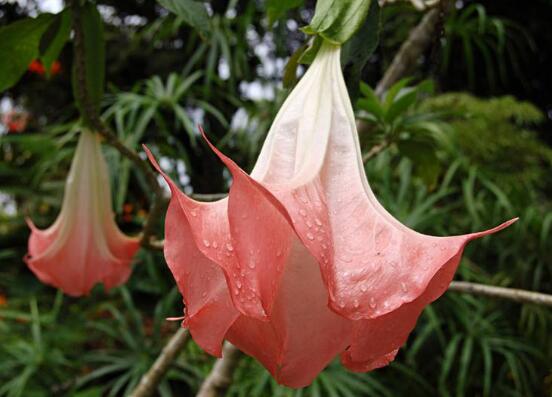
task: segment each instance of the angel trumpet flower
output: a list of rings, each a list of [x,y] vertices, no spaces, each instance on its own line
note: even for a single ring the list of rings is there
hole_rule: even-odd
[[[172,192],[165,225],[165,257],[184,298],[186,309],[184,324],[200,347],[214,355],[220,355],[222,339],[227,339],[244,352],[257,358],[279,382],[291,387],[307,386],[335,356],[340,354],[344,365],[354,371],[367,371],[387,365],[407,338],[424,306],[443,294],[451,281],[465,245],[471,240],[503,229],[515,219],[488,231],[453,237],[434,237],[415,232],[392,217],[377,201],[364,174],[354,116],[341,71],[339,47],[325,44],[304,76],[282,106],[269,132],[254,170],[248,175],[212,145],[212,149],[230,170],[233,180],[228,197],[217,202],[203,203],[190,199],[164,174]],[[160,168],[148,151],[150,159],[161,173]]]
[[[29,218],[28,222],[31,232],[28,244],[28,254],[25,259],[28,266],[42,282],[59,288],[69,295],[78,296],[87,294],[97,282],[102,282],[107,289],[125,283],[131,272],[130,261],[139,247],[139,240],[125,235],[119,230],[113,218],[109,177],[106,163],[101,151],[99,138],[91,132],[83,131],[78,143],[66,184],[61,211],[53,225],[45,230],[39,230]]]

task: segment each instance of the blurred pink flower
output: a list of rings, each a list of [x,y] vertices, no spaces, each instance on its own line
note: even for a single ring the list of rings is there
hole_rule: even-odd
[[[131,272],[131,259],[140,246],[138,238],[127,237],[118,228],[113,218],[109,176],[107,166],[101,151],[98,135],[84,130],[80,136],[66,184],[61,211],[53,225],[45,230],[39,230],[29,218],[27,223],[32,230],[28,245],[28,254],[25,259],[28,266],[41,281],[61,289],[68,295],[79,296],[87,294],[96,283],[102,282],[107,289],[123,284],[128,278]]]

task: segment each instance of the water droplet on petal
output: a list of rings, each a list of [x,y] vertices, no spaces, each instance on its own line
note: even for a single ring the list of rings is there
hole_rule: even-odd
[[[313,226],[312,221],[311,223],[308,219],[306,222],[307,227],[310,228]]]
[[[360,289],[362,292],[366,292],[368,288],[367,287],[366,285],[361,285]]]
[[[276,253],[276,256],[279,257],[282,255],[282,250],[278,250]]]
[[[204,297],[208,296],[207,295],[207,292],[205,291],[204,291],[201,296]]]
[[[304,217],[307,216],[307,212],[303,209],[300,209],[299,211],[300,215]]]
[[[218,248],[218,244],[217,241],[213,241],[212,245],[214,249]]]
[[[194,217],[198,216],[197,215],[197,210],[194,209],[190,211],[190,214]]]
[[[210,242],[206,239],[204,239],[203,242],[204,246],[208,248],[209,246],[210,248]]]
[[[237,280],[236,283],[237,288],[240,289],[241,289],[242,285],[241,281]]]
[[[313,241],[311,240],[314,240],[314,236],[313,234],[309,232],[309,233],[306,234],[306,236],[309,240]]]
[[[226,249],[231,252],[231,251],[235,250],[234,249],[231,243],[226,243]]]
[[[375,309],[377,306],[377,304],[374,297],[371,297],[369,300],[369,304],[372,309]]]
[[[305,204],[306,204],[310,201],[305,197],[301,197],[300,200]]]
[[[256,266],[255,262],[252,261],[248,263],[248,267],[251,269],[254,269]]]
[[[322,226],[322,222],[319,220],[321,219],[315,218],[315,221],[316,225],[321,226]]]
[[[358,308],[360,305],[359,301],[356,299],[355,299],[353,303],[354,308]]]
[[[401,289],[403,292],[407,292],[408,290],[407,286],[405,282],[402,282],[400,283]]]

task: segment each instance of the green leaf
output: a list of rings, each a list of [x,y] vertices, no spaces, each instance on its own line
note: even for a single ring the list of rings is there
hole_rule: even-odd
[[[304,50],[298,60],[298,63],[303,64],[311,64],[314,60],[321,46],[323,40],[320,36],[316,36],[311,42],[308,47]]]
[[[347,86],[349,94],[353,103],[359,95],[359,87],[362,71],[370,56],[374,51],[379,43],[380,23],[380,9],[378,1],[373,1],[370,5],[368,15],[361,27],[342,47],[341,62],[344,73],[347,78]]]
[[[398,147],[401,154],[409,158],[414,164],[414,171],[416,175],[422,179],[427,186],[431,189],[436,186],[437,179],[441,170],[441,167],[435,152],[435,148],[430,143],[419,140],[410,139],[408,140],[403,140],[398,142]]]
[[[40,39],[52,21],[53,17],[51,14],[43,14],[35,18],[28,18],[21,20],[0,28],[0,92],[5,90],[16,84],[23,75],[32,61],[38,57]]]
[[[286,15],[288,11],[301,6],[304,2],[304,0],[267,0],[266,7],[268,19],[269,27],[275,22]]]
[[[368,14],[371,2],[370,0],[318,0],[316,6],[313,18],[310,24],[302,29],[305,34],[317,34],[333,44],[342,44],[348,40],[360,27]]]
[[[292,88],[295,84],[297,80],[297,68],[299,64],[299,60],[307,49],[306,45],[300,47],[292,54],[287,63],[284,69],[283,76],[283,87],[287,89],[288,88]]]
[[[383,120],[384,114],[383,108],[378,98],[375,93],[370,86],[363,82],[360,82],[360,90],[363,95],[363,97],[357,101],[357,105],[360,109],[364,110],[373,115],[379,120]]]
[[[103,96],[105,77],[105,43],[103,21],[95,5],[91,3],[85,3],[81,10],[82,20],[84,55],[85,76],[84,77],[88,96],[91,102],[90,105],[94,107],[99,111],[101,101]],[[73,88],[75,92],[77,86],[75,66],[73,69]],[[74,95],[77,103],[82,112],[83,108],[78,99],[79,95]]]
[[[71,28],[71,17],[70,10],[67,9],[56,15],[53,21],[42,37],[40,44],[40,58],[48,76],[50,74],[50,70],[53,63],[58,58],[60,53],[68,40],[70,36]]]
[[[201,2],[190,0],[158,0],[158,3],[183,19],[185,23],[186,23],[196,30],[204,37],[208,37],[210,32],[209,16],[205,7]]]

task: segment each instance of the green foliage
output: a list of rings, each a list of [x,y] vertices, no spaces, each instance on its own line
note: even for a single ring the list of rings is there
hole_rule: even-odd
[[[472,90],[475,86],[476,62],[480,59],[484,60],[486,79],[491,88],[496,88],[499,79],[504,82],[509,78],[507,65],[510,64],[514,71],[517,78],[524,78],[520,68],[524,57],[534,49],[533,41],[524,28],[507,19],[488,15],[485,8],[482,4],[473,3],[452,13],[451,17],[447,19],[445,28],[446,34],[446,43],[443,49],[443,58],[442,67],[444,71],[449,70],[458,59],[462,59],[465,63],[469,86]],[[460,46],[462,55],[460,58],[454,51],[455,46]]]
[[[372,1],[366,19],[357,32],[342,46],[341,63],[342,67],[347,78],[347,88],[352,101],[354,102],[358,96],[359,86],[363,69],[368,61],[369,58],[378,46],[380,31],[380,9],[378,1]]]
[[[3,60],[0,64],[0,93],[14,85],[21,77],[25,72],[31,62],[39,56],[39,45],[42,36],[52,21],[52,14],[42,14],[36,18],[27,18],[13,23],[7,26],[0,28],[0,59]]]
[[[444,132],[447,128],[443,121],[444,113],[421,111],[417,109],[417,105],[422,96],[433,92],[433,86],[431,82],[427,81],[412,87],[408,87],[409,79],[403,79],[391,87],[380,101],[376,94],[366,83],[361,83],[360,89],[363,96],[356,102],[359,110],[358,117],[368,125],[370,137],[368,137],[370,143],[386,146],[396,146],[402,155],[414,161],[416,173],[430,187],[434,186],[441,171],[441,166],[436,153],[439,143],[446,143],[446,136]]]
[[[452,146],[466,157],[471,165],[477,167],[489,177],[495,179],[501,188],[509,195],[517,192],[521,196],[526,196],[529,187],[550,188],[549,174],[552,167],[552,150],[538,141],[537,133],[532,129],[544,119],[541,111],[528,102],[521,102],[510,96],[487,99],[480,99],[466,93],[447,93],[426,100],[421,106],[422,110],[430,112],[443,112],[454,108],[454,114],[449,114],[448,122],[454,132]]]
[[[182,20],[202,34],[204,37],[208,37],[210,32],[209,16],[205,7],[201,2],[193,0],[157,0],[161,5],[182,18]]]
[[[274,22],[282,18],[291,10],[299,7],[304,4],[304,0],[267,0],[266,9],[267,14],[270,25],[274,24]]]
[[[9,397],[30,396],[47,396],[57,393],[62,384],[67,381],[69,375],[73,373],[72,363],[76,358],[76,351],[66,347],[83,343],[86,339],[86,334],[81,327],[59,327],[60,312],[63,301],[63,295],[59,292],[55,298],[52,307],[48,312],[40,314],[36,298],[31,298],[29,302],[29,311],[9,309],[0,309],[0,337],[2,341],[0,348],[0,354],[3,358],[0,364],[0,395]]]
[[[306,33],[310,35],[318,35],[324,39],[334,44],[344,44],[361,27],[369,11],[371,1],[367,0],[318,0],[316,6],[315,13],[309,25],[301,29]]]
[[[48,29],[41,38],[40,47],[40,58],[47,74],[49,75],[51,67],[55,60],[57,60],[63,48],[69,39],[71,28],[71,14],[69,9],[65,9],[64,11],[54,16],[54,18]]]

